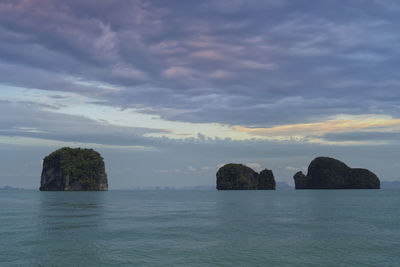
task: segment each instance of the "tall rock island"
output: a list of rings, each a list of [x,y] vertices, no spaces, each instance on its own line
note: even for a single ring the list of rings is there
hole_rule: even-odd
[[[367,169],[355,168],[351,168],[342,162],[336,159],[327,157],[317,157],[309,164],[307,176],[300,171],[294,175],[295,188],[298,189],[380,189],[380,180],[376,175]]]
[[[220,168],[216,174],[217,182],[217,189],[220,190],[274,190],[276,185],[275,181],[274,176],[271,170],[266,169],[258,173],[252,169],[244,165],[240,164],[235,164],[231,163],[227,164]]]
[[[65,147],[57,150],[44,158],[43,164],[43,168],[41,176],[41,182],[40,191],[104,191],[108,190],[108,182],[103,159],[99,153],[92,149],[73,148]]]

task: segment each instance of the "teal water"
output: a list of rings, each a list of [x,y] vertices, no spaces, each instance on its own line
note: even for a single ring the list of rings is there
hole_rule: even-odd
[[[0,191],[0,265],[5,266],[177,266],[400,266],[400,191],[394,190],[278,190],[274,191],[154,191],[64,192],[15,191]]]

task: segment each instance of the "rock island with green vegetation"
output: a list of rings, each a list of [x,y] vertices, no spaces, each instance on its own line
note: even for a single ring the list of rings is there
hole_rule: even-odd
[[[367,169],[355,168],[351,168],[342,162],[333,158],[325,157],[317,157],[309,164],[307,176],[301,172],[297,172],[294,176],[295,188],[298,189],[380,189],[380,180],[376,175]]]
[[[231,163],[227,164],[220,168],[216,174],[217,182],[217,189],[220,190],[274,190],[276,185],[275,181],[274,176],[271,170],[266,169],[258,173],[252,169],[244,165],[240,164],[235,164]]]
[[[73,148],[66,147],[59,149],[44,158],[43,164],[43,168],[41,176],[41,182],[40,191],[103,191],[108,190],[108,182],[103,159],[99,153],[92,149]]]

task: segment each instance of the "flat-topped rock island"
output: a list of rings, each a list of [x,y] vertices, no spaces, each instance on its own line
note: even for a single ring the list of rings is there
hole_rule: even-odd
[[[107,175],[105,171],[105,165],[103,159],[99,153],[92,149],[74,148],[65,147],[55,151],[43,159],[43,168],[41,176],[41,180],[40,191],[104,191],[108,190],[108,184]]]
[[[380,189],[380,180],[374,173],[366,169],[356,168],[350,168],[344,163],[336,159],[327,157],[317,157],[309,164],[307,176],[300,171],[294,175],[295,188],[298,189]]]

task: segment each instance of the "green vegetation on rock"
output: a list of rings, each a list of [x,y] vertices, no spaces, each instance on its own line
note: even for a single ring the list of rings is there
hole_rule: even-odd
[[[219,169],[216,175],[217,179],[217,190],[260,190],[275,189],[275,182],[274,177],[272,171],[268,170],[264,170],[259,174],[252,169],[244,165],[240,164],[235,164],[231,163],[225,165]]]
[[[44,158],[42,176],[41,186],[40,190],[107,190],[108,186],[104,162],[100,154],[92,149],[72,148],[66,147],[59,149]]]

